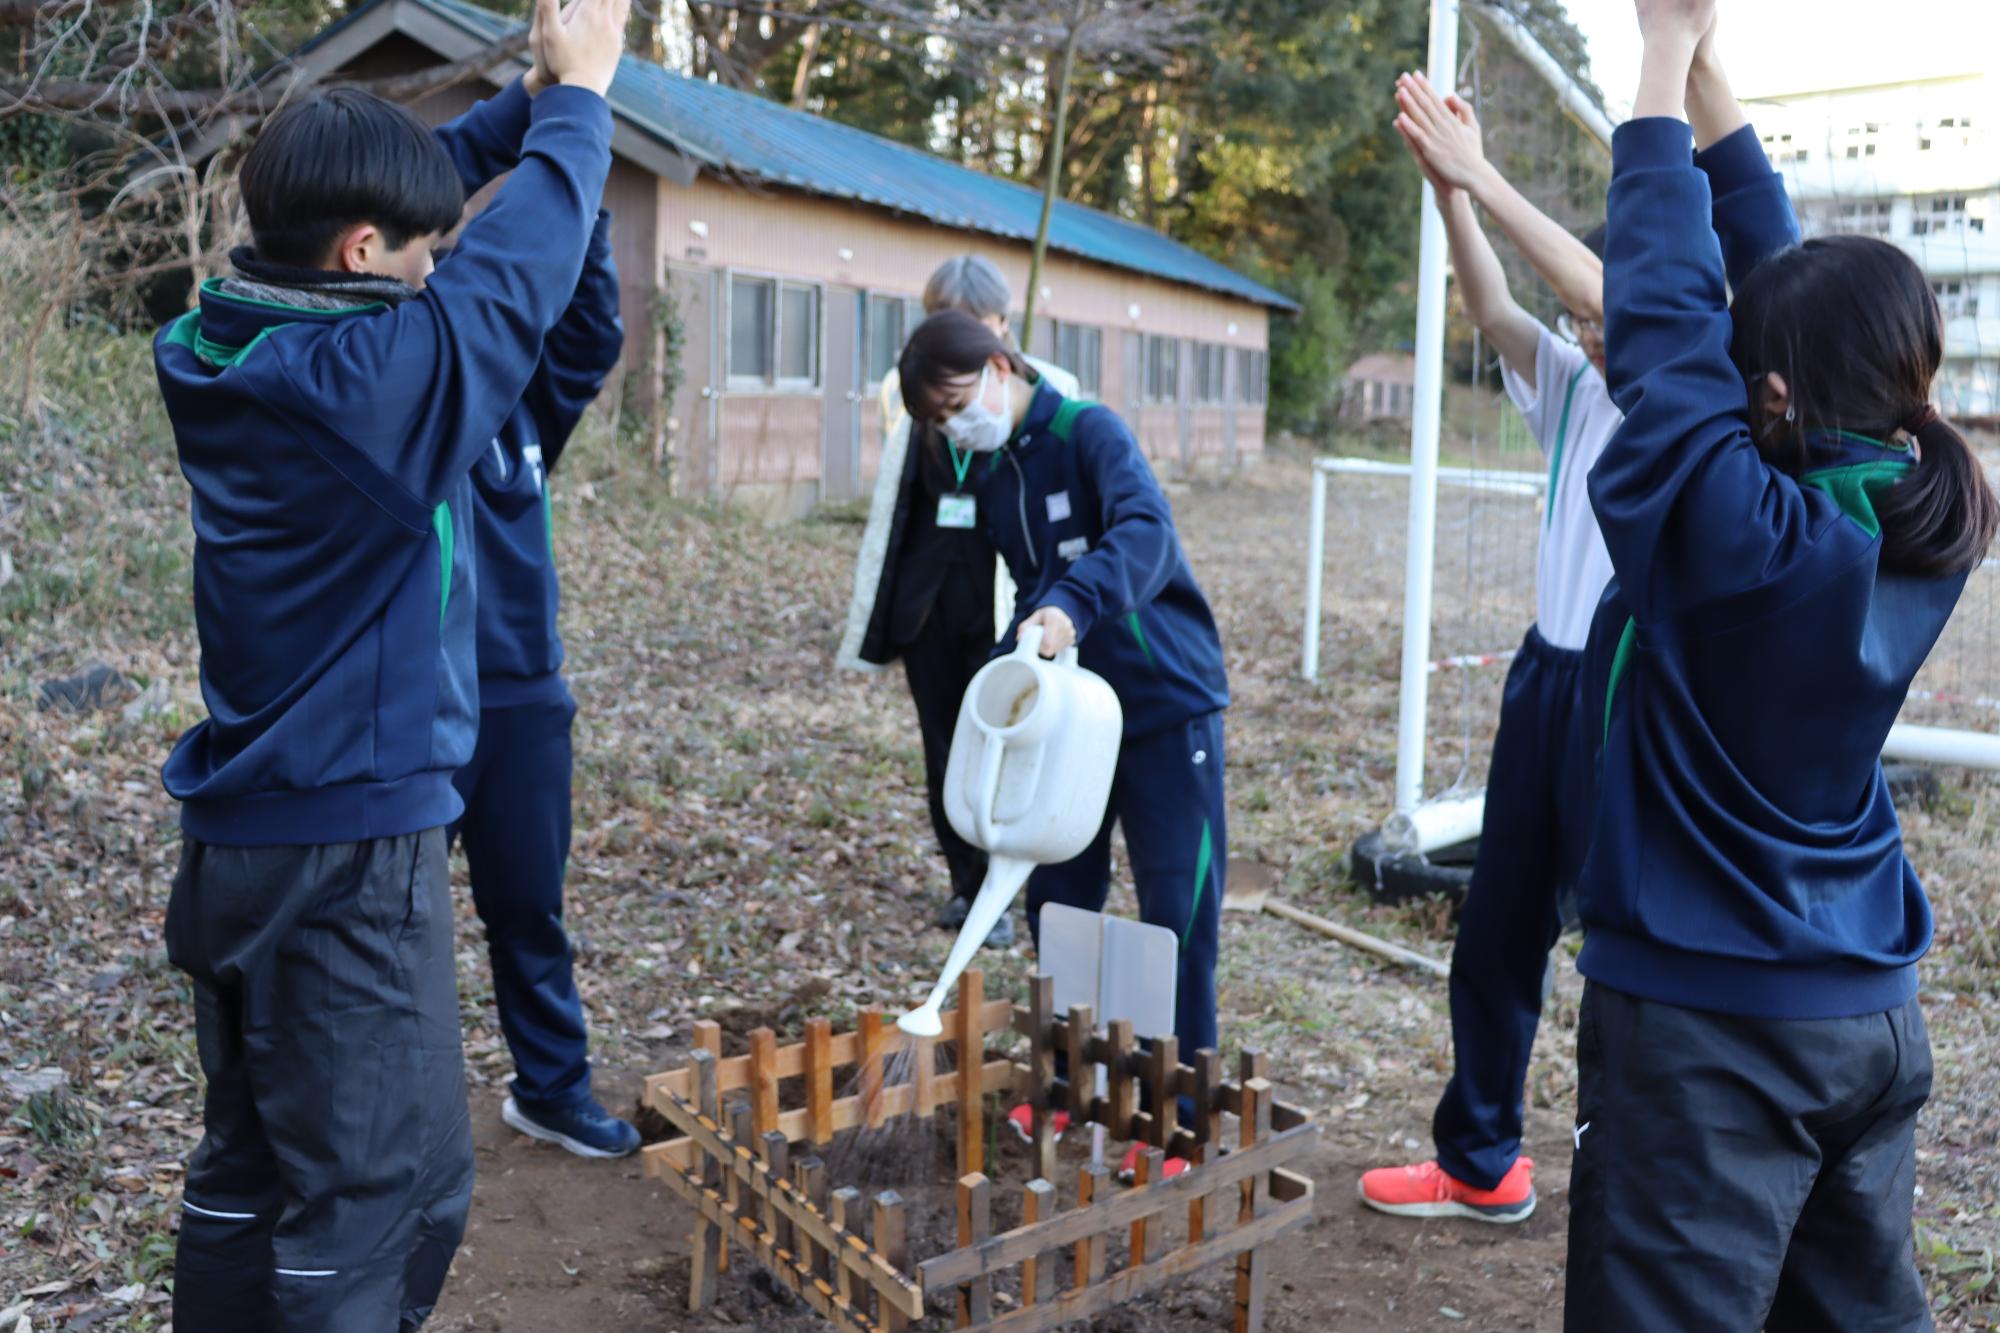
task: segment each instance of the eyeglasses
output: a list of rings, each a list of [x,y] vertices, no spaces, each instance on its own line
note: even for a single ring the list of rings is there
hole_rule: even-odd
[[[1573,343],[1580,343],[1582,330],[1586,329],[1595,336],[1602,337],[1602,328],[1600,324],[1591,320],[1578,321],[1566,311],[1557,316],[1557,331],[1563,338]]]

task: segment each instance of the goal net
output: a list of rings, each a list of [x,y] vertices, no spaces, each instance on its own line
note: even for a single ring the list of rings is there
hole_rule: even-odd
[[[1447,284],[1442,300],[1442,375],[1438,396],[1435,507],[1425,539],[1413,505],[1412,414],[1422,415],[1413,357],[1367,357],[1376,380],[1348,381],[1343,404],[1354,456],[1319,459],[1314,466],[1303,670],[1311,679],[1324,668],[1381,672],[1381,629],[1402,623],[1406,638],[1398,719],[1397,814],[1447,812],[1433,824],[1404,824],[1404,837],[1428,849],[1475,831],[1507,665],[1534,615],[1537,542],[1546,492],[1546,460],[1502,390],[1498,361]],[[1610,126],[1578,69],[1560,62],[1505,11],[1486,4],[1433,0],[1433,17],[1455,11],[1454,85],[1479,114],[1488,156],[1534,205],[1579,236],[1601,221],[1609,168]],[[2000,559],[1973,573],[1959,608],[1916,683],[1886,757],[2000,765]],[[1495,226],[1487,227],[1517,301],[1554,329],[1563,313],[1551,292]],[[1411,653],[1407,606],[1427,608],[1428,643]]]
[[[1398,805],[1483,788],[1506,666],[1534,616],[1537,537],[1543,513],[1547,461],[1502,389],[1499,361],[1449,288],[1443,310],[1443,382],[1439,418],[1436,504],[1428,570],[1429,642],[1421,662],[1424,698],[1417,780],[1410,781],[1408,746],[1399,760]],[[1480,118],[1487,156],[1536,207],[1579,236],[1600,222],[1609,172],[1609,126],[1589,89],[1504,10],[1468,3],[1458,18],[1453,84]],[[1378,626],[1402,620],[1411,554],[1409,440],[1417,386],[1380,392],[1369,379],[1349,379],[1341,410],[1361,457],[1318,460],[1313,473],[1313,542],[1303,666],[1308,678],[1319,675],[1326,620],[1357,616]],[[1552,329],[1561,328],[1561,306],[1499,229],[1487,228],[1517,301]],[[1366,357],[1373,374],[1395,385],[1414,379],[1414,357]],[[1339,533],[1330,550],[1324,535]]]

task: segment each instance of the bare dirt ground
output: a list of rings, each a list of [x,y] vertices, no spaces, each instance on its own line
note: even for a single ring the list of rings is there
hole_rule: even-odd
[[[774,528],[664,499],[661,484],[596,438],[576,447],[556,485],[571,678],[581,704],[570,915],[604,1100],[629,1111],[644,1074],[679,1063],[692,1021],[714,1016],[733,1034],[766,1022],[793,1036],[806,1016],[912,1003],[950,943],[927,919],[944,881],[925,823],[918,744],[900,676],[838,676],[831,667],[859,525],[831,519]],[[186,988],[164,960],[160,932],[177,831],[155,772],[173,737],[201,710],[186,606],[184,492],[159,437],[122,446],[117,457],[56,437],[27,450],[28,480],[0,479],[0,533],[27,581],[6,589],[0,671],[0,1075],[0,1311],[26,1308],[36,1329],[162,1327],[183,1159],[200,1132]],[[1265,1048],[1285,1096],[1320,1115],[1317,1218],[1276,1248],[1270,1325],[1281,1330],[1555,1329],[1560,1317],[1577,977],[1564,955],[1531,1069],[1529,1142],[1543,1204],[1522,1228],[1398,1221],[1364,1214],[1352,1191],[1365,1167],[1428,1155],[1428,1115],[1450,1062],[1444,988],[1266,916],[1226,913],[1220,982],[1224,1044]],[[1183,539],[1222,624],[1236,702],[1228,720],[1233,870],[1295,903],[1443,957],[1451,918],[1441,904],[1377,908],[1347,882],[1345,852],[1390,806],[1399,568],[1380,557],[1403,517],[1389,504],[1346,509],[1330,546],[1322,681],[1297,678],[1305,535],[1305,467],[1277,458],[1250,475],[1175,490]],[[734,1265],[719,1309],[697,1320],[685,1314],[688,1212],[633,1162],[587,1163],[506,1132],[496,1114],[510,1065],[495,1022],[480,930],[463,903],[460,978],[480,1171],[472,1224],[432,1327],[450,1330],[809,1329],[816,1322]],[[1905,811],[1908,840],[1940,921],[1924,984],[1938,1079],[1920,1134],[1919,1244],[1941,1327],[2000,1328],[1990,1280],[2000,1235],[1995,996],[1994,784],[1949,771],[1933,804]],[[1226,1327],[1227,1277],[1215,1274],[1095,1323],[1106,1330]],[[36,688],[99,660],[127,677],[104,709],[38,709]],[[1032,968],[1025,947],[986,961],[989,993],[1004,993]],[[22,1073],[60,1068],[63,1087],[36,1093]],[[1432,747],[1440,773],[1458,762],[1449,726]]]

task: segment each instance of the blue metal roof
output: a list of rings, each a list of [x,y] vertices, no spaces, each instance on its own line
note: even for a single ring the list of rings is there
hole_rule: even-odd
[[[1040,191],[994,177],[900,143],[730,87],[674,73],[631,55],[624,59],[608,100],[621,118],[710,169],[829,197],[849,199],[922,218],[944,226],[1032,243],[1039,221]],[[1058,200],[1051,219],[1050,248],[1083,259],[1225,294],[1284,311],[1299,310],[1293,300],[1150,228],[1082,205]],[[459,0],[415,0],[487,41],[519,28],[520,23]]]

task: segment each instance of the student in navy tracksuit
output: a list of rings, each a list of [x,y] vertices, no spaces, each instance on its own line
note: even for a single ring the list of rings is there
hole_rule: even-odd
[[[1931,911],[1905,854],[1878,755],[1906,693],[1994,532],[1996,505],[1964,440],[1927,403],[1941,357],[1941,317],[1923,273],[1894,245],[1857,235],[1819,238],[1755,261],[1792,225],[1786,196],[1708,55],[1713,0],[1657,0],[1640,6],[1646,51],[1634,118],[1615,135],[1606,263],[1608,379],[1627,420],[1591,475],[1592,500],[1617,573],[1593,629],[1588,680],[1604,727],[1595,831],[1578,890],[1585,931],[1566,1325],[1576,1329],[1919,1329],[1931,1324],[1912,1253],[1913,1127],[1932,1074],[1914,967],[1931,940]],[[1703,151],[1691,156],[1684,97]]]
[[[570,839],[573,701],[560,673],[565,651],[556,626],[558,603],[547,480],[578,422],[618,360],[622,344],[617,273],[611,257],[608,213],[599,211],[573,300],[545,339],[542,360],[523,398],[472,470],[478,582],[477,647],[480,708],[479,733],[472,759],[453,779],[466,810],[448,832],[465,847],[475,905],[486,930],[498,1013],[517,1071],[501,1116],[514,1129],[588,1157],[623,1157],[640,1144],[635,1127],[607,1113],[592,1095],[585,1022],[563,921],[563,885]]]
[[[910,338],[899,363],[904,396],[913,418],[940,426],[940,446],[969,455],[978,523],[1006,562],[1019,588],[1014,625],[1040,625],[1044,657],[1076,643],[1082,664],[1111,683],[1123,709],[1124,735],[1105,823],[1091,846],[1072,862],[1037,869],[1028,884],[1028,916],[1039,937],[1039,909],[1050,901],[1100,911],[1108,895],[1111,825],[1123,823],[1143,921],[1172,929],[1180,941],[1175,1033],[1183,1053],[1217,1045],[1214,970],[1227,859],[1222,716],[1229,694],[1217,628],[1180,546],[1167,501],[1132,435],[1115,413],[1034,383],[1025,362],[978,319],[948,310],[926,320]],[[1012,650],[1012,631],[999,648]]]
[[[451,776],[472,757],[477,720],[471,470],[531,384],[548,334],[574,294],[609,164],[608,85],[622,46],[622,0],[582,0],[566,23],[542,0],[532,74],[434,135],[409,113],[358,91],[311,93],[272,118],[244,163],[241,183],[254,241],[234,276],[204,284],[198,308],[158,335],[156,370],[193,500],[195,601],[207,719],[182,736],[162,775],[182,807],[184,847],[166,918],[169,955],[193,980],[207,1132],[188,1165],[175,1269],[175,1325],[198,1330],[409,1330],[422,1323],[436,1299],[464,1228],[473,1170],[461,1053],[444,830],[461,809]],[[466,232],[448,268],[431,275],[430,246],[457,221],[467,191],[509,170],[512,177]]]
[[[1359,1181],[1363,1203],[1386,1213],[1419,1217],[1461,1216],[1494,1223],[1522,1222],[1536,1209],[1532,1159],[1522,1155],[1524,1085],[1539,1020],[1550,949],[1558,938],[1587,844],[1595,740],[1583,702],[1583,654],[1593,614],[1613,571],[1588,501],[1587,476],[1621,419],[1603,380],[1601,227],[1581,242],[1535,208],[1486,160],[1472,108],[1413,74],[1399,79],[1397,129],[1432,183],[1446,224],[1460,299],[1500,358],[1506,390],[1547,457],[1548,483],[1536,570],[1536,616],[1507,674],[1486,793],[1482,833],[1452,955],[1449,987],[1454,1067],[1431,1124],[1435,1155],[1430,1161],[1370,1170]],[[1474,204],[1494,219],[1563,303],[1572,340],[1560,337],[1516,303]]]

